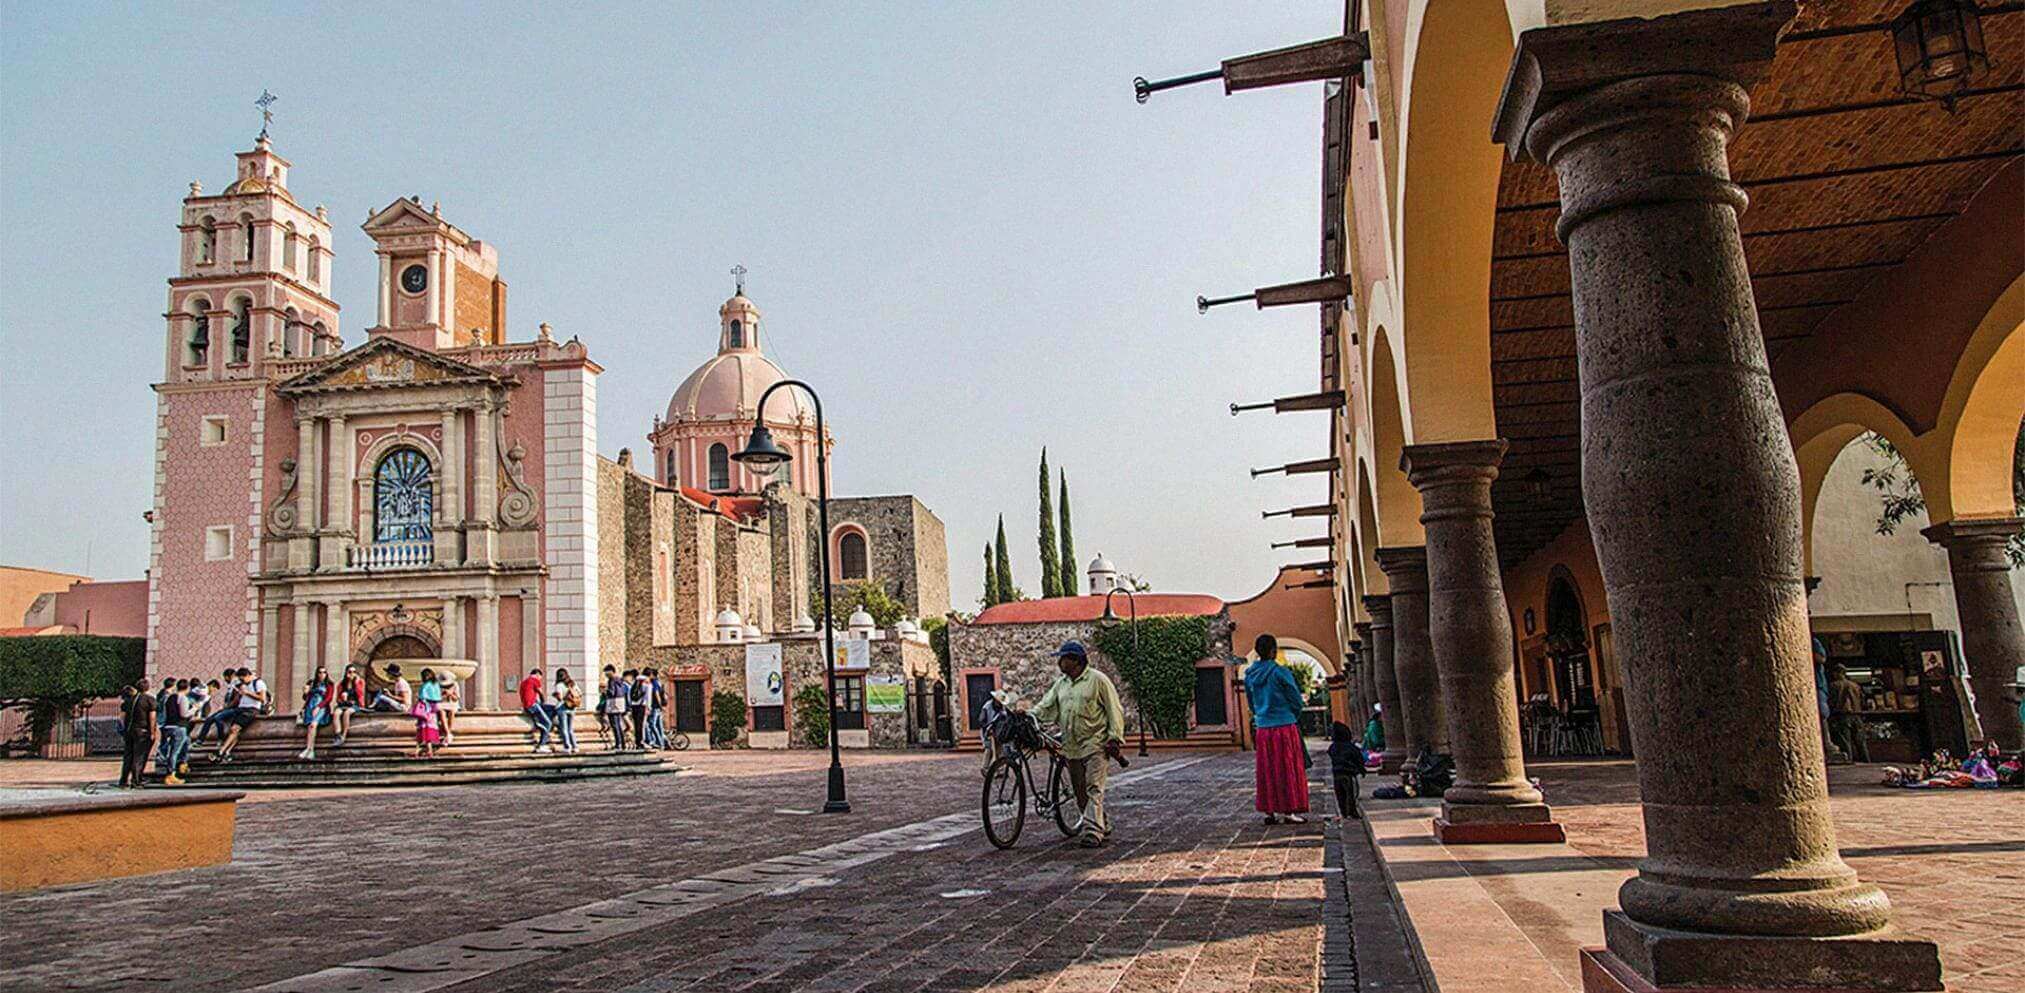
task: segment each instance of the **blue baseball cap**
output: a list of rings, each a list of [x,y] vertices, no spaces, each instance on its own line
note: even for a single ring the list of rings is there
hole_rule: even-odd
[[[1056,658],[1071,657],[1087,660],[1087,651],[1081,642],[1076,640],[1069,640],[1064,642],[1055,654]]]

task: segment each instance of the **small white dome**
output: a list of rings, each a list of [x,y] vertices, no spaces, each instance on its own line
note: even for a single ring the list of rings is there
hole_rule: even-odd
[[[858,606],[849,617],[847,623],[851,630],[875,628],[876,624],[874,619],[863,606]]]
[[[907,637],[919,633],[919,627],[913,621],[906,619],[902,619],[895,624],[895,633],[903,637]]]
[[[743,627],[743,635],[745,640],[750,641],[758,641],[763,640],[763,634],[756,625],[748,624]]]
[[[808,633],[816,631],[816,623],[805,613],[797,615],[792,623],[792,631],[796,633]]]
[[[716,627],[740,627],[743,623],[742,618],[736,610],[725,606],[715,618]]]
[[[1086,571],[1093,574],[1098,573],[1113,573],[1117,571],[1113,563],[1100,552],[1091,562]]]

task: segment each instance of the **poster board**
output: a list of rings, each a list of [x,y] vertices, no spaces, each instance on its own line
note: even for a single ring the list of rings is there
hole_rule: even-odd
[[[867,679],[865,690],[865,703],[867,713],[894,714],[904,713],[905,708],[905,684],[900,676],[872,676]]]
[[[754,707],[779,706],[784,704],[783,652],[780,643],[747,644],[745,651],[747,705]]]
[[[836,646],[835,668],[839,671],[862,671],[869,668],[870,660],[870,647],[869,640],[862,638],[852,638]]]

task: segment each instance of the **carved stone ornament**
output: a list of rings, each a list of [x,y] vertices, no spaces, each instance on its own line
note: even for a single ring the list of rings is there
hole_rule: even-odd
[[[271,503],[267,513],[268,530],[277,534],[292,533],[296,528],[298,519],[294,494],[298,482],[297,463],[294,458],[283,458],[279,464],[283,474],[279,496]]]
[[[509,527],[529,527],[535,522],[537,507],[534,495],[524,480],[525,449],[517,442],[503,453],[502,466],[505,472],[506,482],[499,499],[499,515],[502,523]]]

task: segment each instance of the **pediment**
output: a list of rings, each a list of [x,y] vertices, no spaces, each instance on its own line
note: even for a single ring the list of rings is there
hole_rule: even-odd
[[[277,393],[291,394],[404,386],[504,382],[497,374],[481,367],[458,361],[387,336],[376,336],[359,346],[277,385]]]
[[[392,229],[410,229],[417,226],[434,228],[455,229],[437,215],[433,214],[416,202],[401,197],[370,217],[361,228],[367,232]]]

